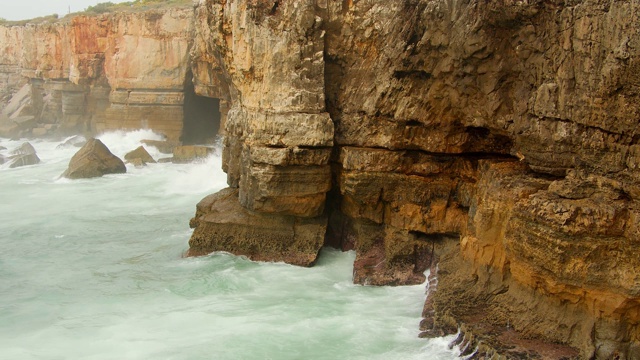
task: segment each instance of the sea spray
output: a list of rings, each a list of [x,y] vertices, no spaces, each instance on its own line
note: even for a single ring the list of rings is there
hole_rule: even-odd
[[[0,169],[0,341],[1,359],[343,359],[454,359],[458,351],[446,348],[451,339],[418,339],[418,326],[424,298],[424,285],[401,287],[371,287],[352,284],[351,275],[354,253],[327,249],[322,252],[317,267],[305,268],[276,263],[256,263],[224,253],[196,258],[182,258],[191,232],[187,224],[201,198],[225,186],[225,175],[220,169],[220,152],[202,164],[153,164],[140,168],[128,166],[128,173],[83,180],[59,179],[77,148],[55,149],[59,142],[31,140],[42,160],[41,164],[15,169]],[[98,137],[119,157],[139,146],[142,139],[160,139],[159,135],[144,131],[107,133]],[[10,150],[24,142],[0,139],[0,145]],[[156,158],[162,156],[152,146],[148,151]]]

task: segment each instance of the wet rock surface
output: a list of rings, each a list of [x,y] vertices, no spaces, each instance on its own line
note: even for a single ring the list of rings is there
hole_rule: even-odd
[[[98,177],[108,174],[126,173],[126,168],[121,159],[111,153],[107,147],[98,139],[93,138],[88,140],[86,144],[71,158],[68,168],[61,176],[71,179],[91,178]]]
[[[149,163],[156,163],[156,162],[143,146],[140,146],[134,150],[130,151],[129,153],[125,154],[124,159],[129,162],[137,166],[143,166]]]
[[[13,168],[25,166],[38,164],[40,161],[35,149],[29,142],[25,142],[19,147],[11,152],[10,156],[6,159],[4,159],[3,163],[7,161],[9,168]]]
[[[324,242],[324,230],[326,226],[326,218],[320,217],[307,219],[297,217],[255,212],[245,209],[238,201],[238,189],[228,188],[205,198],[197,205],[197,211],[195,217],[190,221],[190,226],[195,229],[189,242],[190,248],[187,255],[192,256],[204,255],[216,251],[226,251],[245,256],[255,261],[283,261],[294,265],[307,266],[313,265]]]

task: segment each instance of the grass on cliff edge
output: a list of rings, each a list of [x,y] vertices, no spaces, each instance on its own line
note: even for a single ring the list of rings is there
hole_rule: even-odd
[[[21,26],[29,24],[49,24],[70,19],[75,16],[82,15],[96,15],[119,11],[142,11],[176,6],[191,5],[194,0],[135,0],[116,3],[110,2],[106,2],[87,7],[84,11],[69,14],[61,18],[56,14],[24,20],[11,21],[0,17],[0,26]]]

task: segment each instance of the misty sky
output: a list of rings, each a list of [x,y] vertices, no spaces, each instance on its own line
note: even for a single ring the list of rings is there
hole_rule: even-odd
[[[23,20],[57,13],[61,17],[67,14],[70,6],[71,13],[81,11],[94,4],[110,1],[116,4],[125,0],[0,0],[0,18],[4,18],[8,20]]]

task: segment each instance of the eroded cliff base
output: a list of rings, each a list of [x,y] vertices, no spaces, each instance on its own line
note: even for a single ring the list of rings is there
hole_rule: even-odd
[[[510,289],[517,288],[517,284],[510,282],[486,267],[479,275],[461,255],[459,239],[452,239],[438,245],[429,277],[429,292],[423,311],[423,319],[420,324],[421,338],[428,338],[459,334],[449,346],[457,346],[461,351],[460,355],[472,359],[582,359],[579,349],[563,344],[559,344],[555,340],[534,335],[517,329],[512,322],[515,313],[520,320],[520,324],[539,320],[539,314],[520,307],[516,313],[513,305],[522,301],[514,301],[513,294],[518,292]],[[551,316],[556,314],[546,313]]]
[[[309,266],[313,265],[324,242],[324,235],[326,228],[326,217],[300,218],[292,216],[260,213],[249,210],[241,206],[238,200],[238,189],[227,188],[209,196],[200,201],[197,206],[197,213],[190,223],[191,227],[195,229],[189,242],[190,248],[186,256],[196,256],[205,255],[215,251],[224,251],[239,255],[243,255],[255,261],[285,262],[291,264],[302,266]]]

